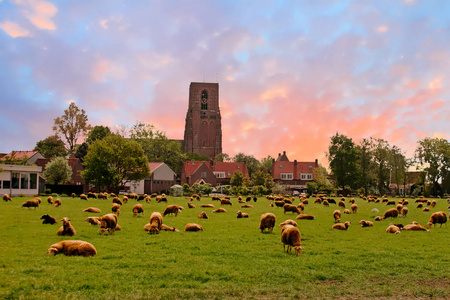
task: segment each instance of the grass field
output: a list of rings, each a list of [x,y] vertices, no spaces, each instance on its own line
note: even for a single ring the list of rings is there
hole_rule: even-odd
[[[62,206],[57,208],[47,204],[45,196],[39,209],[21,208],[21,203],[33,197],[15,197],[12,202],[0,202],[0,299],[187,299],[284,299],[349,299],[385,298],[400,299],[448,299],[450,291],[450,230],[447,226],[430,228],[430,232],[407,232],[397,235],[384,232],[391,222],[407,224],[414,220],[425,226],[432,212],[448,210],[446,199],[437,199],[437,206],[429,212],[422,212],[410,198],[408,217],[378,222],[371,228],[361,228],[358,223],[360,219],[373,220],[376,215],[382,215],[386,208],[385,203],[368,203],[357,197],[358,214],[342,215],[343,221],[352,221],[348,231],[337,231],[330,228],[335,223],[331,213],[338,207],[332,203],[329,208],[315,203],[311,197],[304,213],[316,215],[316,220],[298,220],[304,247],[301,257],[284,252],[280,237],[280,227],[276,227],[272,233],[261,233],[258,227],[261,214],[272,211],[277,217],[277,225],[287,219],[296,219],[292,213],[283,214],[282,208],[268,207],[269,201],[260,197],[253,208],[242,209],[236,199],[232,197],[233,207],[226,207],[227,213],[213,215],[211,208],[201,208],[199,204],[212,203],[219,208],[219,203],[207,197],[193,202],[198,208],[188,209],[185,197],[168,197],[168,204],[179,204],[186,208],[177,216],[164,216],[164,224],[178,228],[181,232],[162,232],[157,235],[149,235],[143,229],[153,211],[163,212],[167,203],[141,202],[144,206],[144,217],[133,218],[132,212],[133,200],[123,205],[119,220],[122,230],[113,235],[99,235],[97,226],[91,226],[83,220],[96,214],[81,212],[88,206],[99,207],[103,213],[110,213],[111,200],[84,200],[61,197]],[[67,257],[63,255],[52,256],[45,254],[50,245],[65,239],[80,239],[92,243],[99,253],[93,257]],[[60,237],[55,234],[61,223],[44,226],[39,218],[45,212],[58,219],[69,217],[78,234],[73,237]],[[204,232],[183,232],[184,225],[191,222],[200,223],[204,228]],[[250,214],[249,219],[236,219],[236,213],[239,209]],[[208,213],[210,220],[201,220],[196,217],[203,210]],[[380,209],[380,213],[371,213],[372,208]],[[298,197],[293,204],[298,204]]]

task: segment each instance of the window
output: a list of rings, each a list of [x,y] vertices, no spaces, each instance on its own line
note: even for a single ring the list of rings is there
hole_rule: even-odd
[[[20,189],[28,189],[28,178],[29,174],[27,173],[21,173],[20,180]]]
[[[307,173],[300,173],[300,176],[301,180],[312,180],[313,178],[313,174]]]
[[[225,172],[214,172],[214,173],[217,179],[218,178],[225,178]]]
[[[12,173],[12,179],[11,177],[12,184],[12,188],[15,189],[19,189],[19,183],[20,173]]]
[[[32,189],[36,189],[37,187],[37,174],[35,173],[31,173],[30,176],[30,187],[28,188]]]
[[[201,99],[201,110],[207,110],[208,108],[208,96],[206,90],[204,90],[203,92],[202,90]]]
[[[281,180],[292,180],[293,178],[293,174],[291,173],[281,173]]]
[[[4,180],[3,183],[3,189],[9,189],[11,187],[10,182],[9,180]]]
[[[282,168],[283,166],[284,165],[280,164],[279,167]]]
[[[206,178],[206,172],[201,172],[201,178]]]

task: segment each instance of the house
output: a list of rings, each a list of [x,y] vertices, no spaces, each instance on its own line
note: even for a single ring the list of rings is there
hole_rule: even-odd
[[[283,151],[283,154],[279,154],[277,160],[273,160],[272,171],[272,175],[274,182],[285,185],[289,185],[292,190],[296,190],[300,192],[307,192],[306,183],[314,181],[314,169],[318,168],[318,162],[317,158],[314,162],[299,162],[295,160],[291,162],[288,158],[285,151]]]
[[[163,191],[168,191],[176,182],[176,174],[168,165],[163,162],[149,162],[150,177],[143,180],[139,181],[128,182],[125,186],[128,191],[133,193],[140,194],[145,194],[160,193]]]
[[[46,158],[41,154],[38,152],[40,151],[13,151],[6,155],[10,158],[12,158],[18,160],[26,159],[26,162],[32,164],[30,163],[35,164],[38,159],[41,159]],[[4,156],[3,159],[5,158]]]
[[[241,171],[245,177],[249,175],[247,167],[244,163],[232,162],[225,162],[203,161],[186,161],[183,166],[181,176],[181,181],[190,185],[191,186],[196,183],[208,183],[214,186],[226,183],[227,185],[230,181],[235,171]]]
[[[401,183],[397,185],[394,176],[391,175],[389,188],[391,192],[391,194],[396,195],[405,195],[409,196],[413,193],[414,189],[418,188],[417,183],[417,182],[424,181],[426,182],[426,172],[425,172],[421,170],[419,171],[407,171],[405,175],[405,177],[400,180]]]
[[[0,194],[8,194],[12,196],[25,195],[35,195],[39,194],[40,182],[39,175],[42,171],[42,167],[37,166],[13,165],[5,164],[0,164]]]

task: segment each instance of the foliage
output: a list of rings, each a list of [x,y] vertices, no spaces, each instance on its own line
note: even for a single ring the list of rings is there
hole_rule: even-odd
[[[240,152],[233,157],[232,161],[234,162],[238,162],[243,163],[246,165],[250,176],[256,171],[261,168],[261,163],[252,155],[247,155],[241,152]]]
[[[249,187],[250,187],[252,183],[250,179],[250,177],[246,176],[245,176],[243,180],[243,186],[248,188]]]
[[[221,154],[217,154],[214,158],[214,161],[219,162],[230,162],[231,160],[231,159],[228,154],[224,153],[219,153]]]
[[[364,187],[365,195],[374,179],[372,168],[372,159],[373,161],[372,152],[372,145],[371,141],[367,139],[363,139],[360,144],[356,146],[357,152],[357,163],[358,183],[358,187]]]
[[[84,162],[85,169],[81,174],[86,183],[93,184],[101,190],[107,187],[117,192],[119,188],[129,181],[138,181],[150,176],[149,170],[148,161],[141,147],[136,141],[128,139],[116,134],[111,134],[101,140],[97,140],[89,147],[89,151],[85,157]]]
[[[406,173],[409,166],[406,158],[402,152],[401,149],[394,145],[390,150],[390,159],[389,163],[391,171],[391,181],[397,185],[396,189],[396,193],[398,196],[399,192],[399,188],[401,184],[405,182],[404,178]]]
[[[330,167],[336,180],[337,185],[343,188],[346,186],[356,187],[357,171],[357,163],[356,165],[357,151],[355,145],[352,139],[340,134],[336,133],[336,135],[331,138],[331,142],[329,146],[327,155]]]
[[[88,124],[88,119],[84,109],[79,109],[73,101],[69,106],[69,108],[65,110],[63,115],[54,119],[54,124],[53,129],[56,134],[62,134],[64,137],[68,145],[68,149],[70,153],[74,153],[74,148],[76,144],[79,137],[86,134],[91,129],[91,125]]]
[[[74,155],[75,157],[80,159],[83,160],[86,155],[88,151],[89,146],[88,143],[84,142],[80,145],[76,146]]]
[[[53,135],[37,142],[35,147],[32,151],[38,151],[46,158],[50,158],[48,159],[54,158],[60,156],[65,156],[67,153],[64,142],[56,135]]]
[[[272,188],[273,193],[276,194],[286,194],[289,188],[287,185],[283,185],[278,183],[275,183]]]
[[[262,158],[260,163],[261,163],[262,168],[267,172],[271,172],[272,171],[272,167],[274,158],[269,155],[265,158]]]
[[[202,155],[197,153],[185,153],[186,161],[208,161],[210,160],[209,156],[206,155]]]
[[[266,173],[265,180],[265,181],[264,185],[269,192],[272,191],[272,188],[274,184],[274,181],[272,175],[270,173]]]
[[[263,169],[261,168],[252,174],[251,178],[252,178],[253,185],[264,185],[265,183],[266,176],[267,172]]]
[[[258,186],[253,186],[252,191],[253,194],[259,196],[263,195],[267,195],[268,193],[268,191],[266,187],[262,185],[256,185]]]
[[[68,161],[65,157],[56,157],[46,165],[43,175],[46,179],[47,183],[56,185],[65,183],[70,181],[72,176],[72,168],[69,166]]]
[[[97,140],[100,140],[111,134],[111,131],[109,127],[105,126],[94,126],[90,131],[86,140],[87,145],[88,144],[91,144]]]
[[[373,146],[373,151],[372,149],[373,156],[373,160],[376,177],[378,192],[382,195],[387,191],[388,191],[390,175],[389,163],[390,159],[390,148],[389,144],[386,140],[382,139],[375,139],[371,138],[371,142]]]
[[[243,184],[244,180],[244,176],[242,172],[240,171],[235,171],[231,177],[230,182],[231,186],[236,187],[241,187]]]
[[[185,183],[181,186],[183,186],[183,192],[185,196],[190,196],[194,193],[194,189],[193,188],[188,185],[190,184]]]

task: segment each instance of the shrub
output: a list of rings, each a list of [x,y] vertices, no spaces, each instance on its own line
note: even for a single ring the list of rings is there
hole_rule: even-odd
[[[49,195],[50,193],[51,195],[51,190],[52,189],[49,188],[45,189],[45,194]]]

